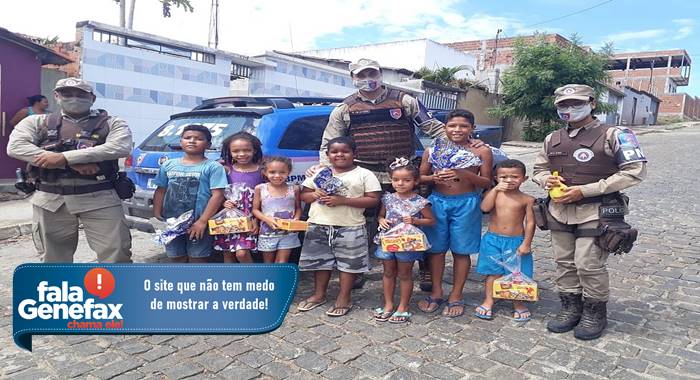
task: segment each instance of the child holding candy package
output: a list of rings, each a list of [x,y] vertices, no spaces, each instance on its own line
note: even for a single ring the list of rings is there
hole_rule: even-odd
[[[237,187],[235,199],[227,199],[224,203],[224,207],[228,209],[237,209],[247,216],[252,216],[254,188],[263,181],[260,165],[262,158],[262,144],[258,138],[247,132],[238,132],[225,139],[222,144],[221,157],[228,174],[228,183]],[[246,233],[239,233],[223,235],[216,235],[214,249],[224,252],[224,263],[230,263],[240,262],[245,263],[253,262],[251,251],[256,249],[256,237],[259,227],[257,221],[253,219],[253,231]]]
[[[418,248],[427,248],[425,235],[414,226],[426,226],[435,224],[429,201],[414,192],[420,178],[418,167],[413,165],[408,159],[403,157],[397,159],[389,165],[388,173],[396,193],[384,193],[378,219],[381,232],[376,236],[379,240],[375,256],[383,262],[383,271],[384,307],[375,309],[373,315],[376,321],[382,322],[387,321],[394,323],[406,323],[412,315],[408,310],[413,289],[412,268],[415,260],[423,260],[423,251],[394,251],[390,245],[385,252],[382,248],[381,239],[385,236],[407,234],[417,235],[421,237],[419,244],[413,244]],[[394,311],[394,293],[397,276],[399,280],[400,296],[398,305]]]
[[[212,239],[207,230],[207,222],[216,212],[223,201],[226,178],[224,168],[214,160],[208,160],[204,154],[211,144],[212,135],[209,129],[201,125],[188,125],[183,129],[180,139],[180,144],[184,153],[183,157],[165,161],[161,166],[154,182],[157,187],[153,199],[153,211],[155,219],[174,218],[180,217],[185,213],[191,214],[190,219],[193,223],[184,234],[179,234],[165,245],[166,254],[173,262],[180,263],[194,262],[196,263],[207,262],[212,250]]]
[[[304,181],[301,196],[305,203],[310,204],[308,229],[305,235],[299,262],[299,271],[313,271],[315,282],[314,294],[298,304],[298,311],[308,311],[326,303],[326,293],[332,271],[335,267],[339,270],[340,288],[336,302],[326,313],[328,316],[337,317],[346,315],[352,308],[351,291],[356,274],[367,272],[369,268],[368,241],[364,215],[365,209],[378,206],[381,188],[380,183],[371,171],[355,165],[354,158],[356,147],[354,140],[349,137],[339,137],[330,140],[327,145],[327,154],[332,167],[318,171],[313,178],[308,178]]]
[[[513,254],[520,256],[521,273],[532,279],[533,273],[533,260],[531,252],[531,245],[535,231],[535,222],[533,212],[534,197],[522,193],[519,188],[527,180],[525,164],[517,160],[506,160],[496,165],[495,172],[496,186],[485,195],[481,205],[481,210],[490,214],[488,230],[481,240],[480,252],[476,269],[478,273],[486,276],[484,289],[485,293],[485,298],[481,305],[476,308],[475,313],[476,317],[489,320],[493,318],[492,309],[494,303],[493,292],[494,281],[509,272],[495,261],[507,262]],[[529,320],[531,316],[530,312],[522,301],[513,301],[514,313],[513,317],[517,321],[521,322]]]
[[[444,301],[442,287],[446,251],[451,251],[453,258],[453,269],[454,277],[453,286],[442,314],[448,317],[457,317],[464,313],[465,305],[462,294],[471,264],[470,255],[478,253],[481,236],[481,212],[479,205],[481,198],[481,190],[491,187],[493,157],[490,149],[485,146],[474,148],[470,147],[474,125],[474,116],[470,111],[455,109],[447,115],[445,129],[448,140],[437,139],[434,147],[425,150],[420,168],[421,182],[434,184],[434,190],[429,198],[436,221],[434,226],[425,227],[424,230],[432,246],[427,255],[433,283],[431,294],[419,303],[419,309],[424,312],[431,313],[437,310]]]
[[[292,170],[292,161],[286,157],[267,157],[264,162],[262,172],[268,182],[260,184],[255,188],[253,207],[253,215],[261,221],[257,245],[258,249],[262,254],[265,263],[287,263],[292,249],[301,246],[297,232],[282,231],[278,225],[278,219],[288,219],[299,220],[302,212],[300,194],[298,186],[286,184],[287,179]]]

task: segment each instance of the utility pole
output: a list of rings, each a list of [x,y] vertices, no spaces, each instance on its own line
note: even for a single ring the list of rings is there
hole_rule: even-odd
[[[500,70],[496,67],[498,50],[498,44],[499,36],[502,31],[503,30],[499,28],[497,31],[495,40],[495,44],[493,54],[493,62],[492,67],[496,68],[495,69],[495,74],[494,93],[498,94],[498,90],[500,78]]]
[[[218,20],[219,0],[212,0],[211,7],[210,20],[209,31],[208,46],[218,50],[218,42],[219,38],[218,33]]]

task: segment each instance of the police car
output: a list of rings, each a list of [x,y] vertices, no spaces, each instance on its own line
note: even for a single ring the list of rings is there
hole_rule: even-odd
[[[192,124],[200,124],[209,128],[212,134],[212,145],[205,155],[211,159],[219,159],[221,146],[223,139],[242,130],[255,135],[261,140],[263,155],[279,155],[291,158],[293,162],[293,170],[288,180],[292,183],[301,183],[305,178],[304,174],[309,167],[318,163],[318,154],[324,129],[328,122],[329,115],[338,103],[342,102],[342,98],[325,98],[291,97],[282,98],[266,97],[225,97],[205,100],[202,104],[191,111],[172,115],[168,121],[158,128],[137,147],[125,161],[127,175],[135,182],[137,190],[133,198],[124,202],[125,214],[130,217],[148,219],[152,217],[152,199],[155,188],[154,179],[160,167],[166,160],[183,156],[180,146],[180,135],[185,126]],[[495,147],[500,146],[500,129],[497,134],[490,130],[477,128],[476,134],[483,140]],[[418,154],[422,154],[424,144],[431,139],[417,135],[415,140]],[[133,224],[138,230],[151,231],[149,223],[139,222]],[[496,149],[494,153],[497,161],[506,157]]]

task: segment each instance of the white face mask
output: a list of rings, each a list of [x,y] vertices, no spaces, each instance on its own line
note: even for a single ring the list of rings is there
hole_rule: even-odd
[[[378,89],[382,84],[382,77],[380,76],[376,78],[361,79],[363,80],[353,79],[353,85],[360,90],[367,91],[373,91]]]
[[[90,109],[93,103],[92,99],[74,97],[64,98],[60,97],[56,100],[59,106],[65,113],[77,115],[87,113]]]
[[[584,104],[586,105],[557,108],[557,112],[560,119],[567,122],[577,122],[582,120],[592,113],[592,107],[590,103]]]

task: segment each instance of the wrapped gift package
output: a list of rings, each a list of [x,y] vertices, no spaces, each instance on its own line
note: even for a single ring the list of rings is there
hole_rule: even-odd
[[[233,218],[213,219],[208,220],[209,232],[212,235],[228,234],[237,233],[249,232],[253,230],[253,224],[251,218],[247,217],[237,217]]]
[[[389,252],[422,251],[428,250],[428,245],[424,234],[420,233],[420,234],[390,235],[382,236],[380,239],[382,250]]]
[[[306,231],[308,228],[308,222],[304,221],[289,219],[276,219],[277,224],[280,229],[288,231]]]
[[[527,301],[538,301],[538,294],[537,283],[533,281],[513,281],[511,276],[505,276],[494,281],[493,288],[493,298],[512,300]]]

